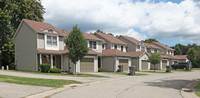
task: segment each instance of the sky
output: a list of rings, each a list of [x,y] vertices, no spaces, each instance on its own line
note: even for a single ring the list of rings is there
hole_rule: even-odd
[[[72,27],[77,24],[83,32],[89,33],[94,32],[99,29],[107,33],[111,33],[115,35],[125,35],[130,36],[139,40],[144,40],[150,38],[155,38],[160,42],[164,44],[169,46],[173,46],[178,43],[186,45],[194,43],[199,44],[200,42],[200,0],[42,0],[42,4],[45,8],[44,21],[51,24],[60,29],[72,30]]]

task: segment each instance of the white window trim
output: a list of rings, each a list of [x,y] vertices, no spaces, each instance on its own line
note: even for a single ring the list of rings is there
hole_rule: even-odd
[[[45,34],[45,49],[48,50],[59,50],[59,36],[55,35],[47,34]],[[52,45],[51,47],[47,45],[47,36],[53,36],[57,37],[57,46],[53,47]]]

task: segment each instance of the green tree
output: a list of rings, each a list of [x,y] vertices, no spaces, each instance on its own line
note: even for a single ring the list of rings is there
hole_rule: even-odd
[[[99,29],[97,30],[96,31],[96,32],[103,33],[105,33]]]
[[[159,42],[155,39],[152,38],[148,39],[147,39],[142,42],[149,43],[150,43],[154,41],[155,42]]]
[[[76,24],[73,28],[73,29],[70,33],[68,37],[65,41],[67,48],[68,46],[69,53],[68,51],[68,56],[74,64],[75,73],[76,75],[76,66],[77,62],[83,58],[88,52],[88,49],[87,42],[82,33],[80,29],[81,28],[76,27],[78,26]]]
[[[160,63],[161,60],[160,53],[154,53],[150,55],[148,59],[149,62],[154,65],[154,73],[155,71],[155,65]]]
[[[177,55],[181,55],[182,53],[181,49],[179,48],[181,47],[175,46],[174,50],[175,48],[174,54]]]
[[[194,67],[200,68],[200,51],[197,51],[196,64],[196,66]]]
[[[4,44],[1,48],[2,52],[1,56],[3,57],[2,60],[3,65],[4,64],[5,65],[3,66],[8,65],[10,69],[15,69],[14,62],[15,52],[14,47],[14,43],[13,39],[7,38],[9,39],[7,43]]]
[[[0,47],[1,47],[7,45],[7,43],[9,43],[11,38],[13,37],[14,33],[18,27],[22,19],[27,19],[39,21],[43,21],[44,8],[41,4],[41,1],[39,0],[0,0],[0,35]],[[1,55],[3,59],[0,60],[4,62],[3,65],[10,63],[3,60],[7,57],[3,57],[6,55],[2,55]],[[3,53],[4,51],[0,48],[0,52],[1,50],[2,52],[2,54],[6,54],[7,53]],[[14,46],[13,49],[14,51]],[[12,58],[14,58],[13,56]]]
[[[194,49],[196,48],[189,48],[189,49],[187,53],[187,58],[191,61],[195,68],[196,63],[197,53],[198,52]]]

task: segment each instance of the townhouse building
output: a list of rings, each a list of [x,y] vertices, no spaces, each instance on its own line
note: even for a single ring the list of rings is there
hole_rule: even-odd
[[[48,23],[41,22],[29,20],[27,19],[23,19],[18,28],[14,36],[15,44],[15,62],[17,70],[32,71],[40,71],[40,64],[47,63],[51,65],[51,68],[58,68],[63,71],[74,72],[74,71],[79,72],[98,72],[98,68],[103,68],[104,71],[108,71],[115,72],[119,69],[118,65],[123,65],[124,71],[129,71],[129,66],[135,66],[137,70],[148,70],[152,69],[152,66],[147,60],[149,56],[152,53],[160,52],[161,54],[162,60],[155,69],[164,69],[168,65],[173,64],[180,61],[188,61],[185,55],[180,55],[174,56],[174,50],[162,44],[157,42],[147,43],[141,42],[131,37],[121,35],[116,38],[115,36],[108,34],[95,32],[94,34],[82,33],[87,41],[89,50],[87,55],[82,59],[78,61],[76,69],[75,70],[74,65],[68,57],[67,55],[69,51],[65,45],[64,41],[69,35],[70,31],[66,30],[57,29],[52,25]]]

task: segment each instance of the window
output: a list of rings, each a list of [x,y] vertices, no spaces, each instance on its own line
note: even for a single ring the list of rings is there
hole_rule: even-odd
[[[117,45],[114,45],[115,49],[117,49]]]
[[[47,46],[57,46],[57,36],[53,36],[47,35]]]
[[[95,45],[97,45],[95,41],[89,41],[89,48],[92,49],[96,49],[97,46]]]
[[[103,43],[102,48],[103,50],[105,47]]]
[[[123,46],[121,46],[121,51],[123,51]]]
[[[53,33],[53,29],[48,29],[49,34],[50,33]]]

